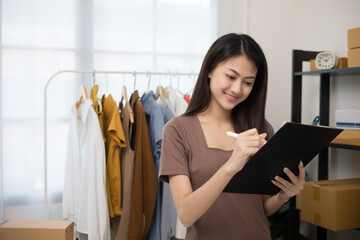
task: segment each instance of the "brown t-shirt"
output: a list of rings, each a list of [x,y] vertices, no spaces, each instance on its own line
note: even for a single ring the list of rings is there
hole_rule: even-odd
[[[165,125],[163,133],[159,178],[164,181],[168,182],[168,175],[187,175],[190,179],[192,187],[194,191],[201,186],[230,158],[232,151],[227,151],[215,148],[208,148],[199,120],[196,116],[180,116],[171,120]],[[205,214],[187,229],[186,239],[206,240],[231,239],[249,239],[253,240],[262,239],[270,239],[270,234],[263,206],[262,195],[225,193],[223,192]]]

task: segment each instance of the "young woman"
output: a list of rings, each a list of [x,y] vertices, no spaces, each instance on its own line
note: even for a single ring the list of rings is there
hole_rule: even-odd
[[[241,34],[228,34],[215,41],[206,54],[190,103],[185,114],[173,119],[165,125],[163,136],[159,178],[169,182],[176,209],[180,220],[187,228],[186,239],[270,239],[266,217],[275,212],[293,196],[299,193],[305,181],[305,172],[302,163],[299,164],[299,176],[295,176],[288,168],[283,169],[292,182],[290,182],[277,176],[272,182],[281,189],[279,193],[273,196],[264,196],[252,194],[238,194],[222,192],[231,179],[251,158],[273,134],[273,127],[265,120],[265,105],[267,86],[267,65],[265,57],[259,45],[249,36]],[[236,139],[226,136],[226,130],[240,133]]]

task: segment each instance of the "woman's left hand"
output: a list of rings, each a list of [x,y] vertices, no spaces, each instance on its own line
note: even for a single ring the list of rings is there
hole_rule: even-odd
[[[303,188],[303,186],[305,182],[305,170],[302,162],[301,160],[298,166],[299,170],[299,175],[297,176],[289,169],[284,167],[284,171],[291,181],[291,182],[288,181],[278,176],[277,175],[273,181],[272,179],[272,183],[281,189],[279,193],[278,194],[279,198],[283,201],[286,202],[292,197],[300,193],[300,192]]]

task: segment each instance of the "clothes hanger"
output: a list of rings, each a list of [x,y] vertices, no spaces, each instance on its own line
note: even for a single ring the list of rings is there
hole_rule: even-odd
[[[123,87],[121,89],[121,97],[120,99],[118,108],[121,109],[122,107],[122,103],[124,99],[125,93],[124,86],[125,88],[125,75],[124,73]],[[126,95],[127,97],[127,92]]]
[[[165,91],[162,85],[161,84],[161,75],[160,78],[160,83],[156,88],[155,99],[158,99],[161,95],[161,99],[163,100],[167,98]]]
[[[135,89],[136,85],[136,79],[137,75],[136,77],[136,71],[133,72],[134,79],[134,83],[133,92],[135,92],[136,88]]]
[[[124,82],[122,90],[122,97],[120,101],[121,104],[123,100],[125,97],[125,102],[128,103],[127,89],[125,83],[125,73],[124,75]],[[131,109],[130,114],[130,122],[133,123],[134,123],[134,115]]]
[[[82,85],[80,86],[81,96],[86,100],[88,100],[88,96],[86,87],[84,86],[86,85]]]
[[[160,95],[162,100],[167,99],[167,97],[164,87],[160,84],[159,84],[156,89],[156,99],[160,97]],[[171,72],[172,71],[168,70],[168,74],[167,72],[166,77],[170,77],[169,78],[170,83],[169,88],[172,89],[172,83]]]
[[[150,71],[147,73],[148,81],[146,93],[148,93],[152,90],[150,90],[151,74]]]
[[[161,74],[158,79],[160,80],[158,81],[159,83],[156,88],[155,93],[155,100],[156,100],[160,97],[160,93],[159,89],[161,84]]]
[[[121,96],[122,96],[121,99],[120,103],[122,102],[125,97],[125,101],[127,102],[128,101],[127,90],[125,83],[126,74],[123,74],[124,77],[123,82],[123,86]]]
[[[125,98],[126,103],[128,101],[127,90],[126,86],[124,84],[122,91],[122,97]]]
[[[94,69],[92,76],[93,74],[93,85],[95,85],[95,79],[96,79],[95,75],[95,71]]]
[[[163,100],[167,98],[164,88],[160,85],[158,85],[156,89],[155,99],[158,99],[160,96],[162,100]]]
[[[185,94],[189,96],[189,97],[191,96],[194,89],[194,87],[196,83],[196,76],[194,72],[195,71],[191,71],[193,80],[192,88],[191,86],[190,90],[188,90]],[[191,78],[190,74],[189,76],[189,80]]]
[[[83,99],[86,100],[88,100],[88,96],[86,88],[84,84],[84,73],[83,75],[83,80],[81,85],[80,86],[80,98],[76,103],[76,105],[77,109],[80,105]]]
[[[172,75],[170,70],[168,71],[169,73],[168,77],[169,75],[169,78],[170,88],[173,88],[172,83]]]
[[[102,111],[102,103],[100,99],[96,97],[97,101],[97,108],[98,106],[97,112],[100,114]],[[96,86],[97,86],[96,83],[96,74],[95,69],[92,74],[93,78],[93,87]],[[97,92],[96,90],[96,94],[97,96]],[[94,100],[93,98],[92,100]],[[91,90],[92,92],[92,89]]]
[[[162,85],[161,87],[160,85],[161,91],[161,93],[164,100],[165,98],[166,100],[167,96],[165,92],[165,90]]]
[[[109,81],[108,77],[108,73],[105,73],[106,85],[106,89],[104,94],[106,97],[106,93],[108,93],[108,85]]]
[[[184,97],[185,94],[180,91],[180,75],[178,70],[176,69],[177,84],[176,91],[181,97]]]

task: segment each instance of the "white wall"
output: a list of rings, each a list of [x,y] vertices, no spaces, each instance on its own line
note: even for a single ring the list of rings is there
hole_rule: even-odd
[[[248,26],[247,23],[248,1],[244,0],[226,0],[224,1],[218,0],[218,35],[221,36],[232,32],[243,33],[247,33]]]
[[[337,55],[343,57],[347,57],[347,29],[351,28],[360,27],[360,0],[319,0],[315,1],[311,0],[296,1],[292,0],[274,0],[270,1],[262,0],[244,0],[240,1],[220,1],[221,6],[219,16],[219,33],[232,32],[244,32],[244,29],[260,44],[268,60],[269,72],[269,81],[266,114],[267,118],[277,131],[283,121],[291,119],[291,67],[292,49],[312,50],[316,51],[329,50],[335,51]],[[334,110],[340,108],[353,108],[360,109],[360,75],[333,78],[331,82],[330,125],[334,126]],[[360,177],[360,151],[356,151],[340,149],[330,149],[331,156],[329,176],[332,179],[355,177]],[[314,117],[319,114],[319,84],[318,77],[307,77],[303,79],[302,123],[310,123]],[[360,239],[360,231],[353,230],[336,233],[328,231],[329,239]],[[315,160],[306,169],[312,179],[317,179],[317,161]],[[310,229],[306,230],[306,234],[312,239],[314,238],[314,227],[310,225]],[[234,22],[229,21],[229,16],[237,16]],[[244,13],[242,7],[247,5],[244,19]]]

